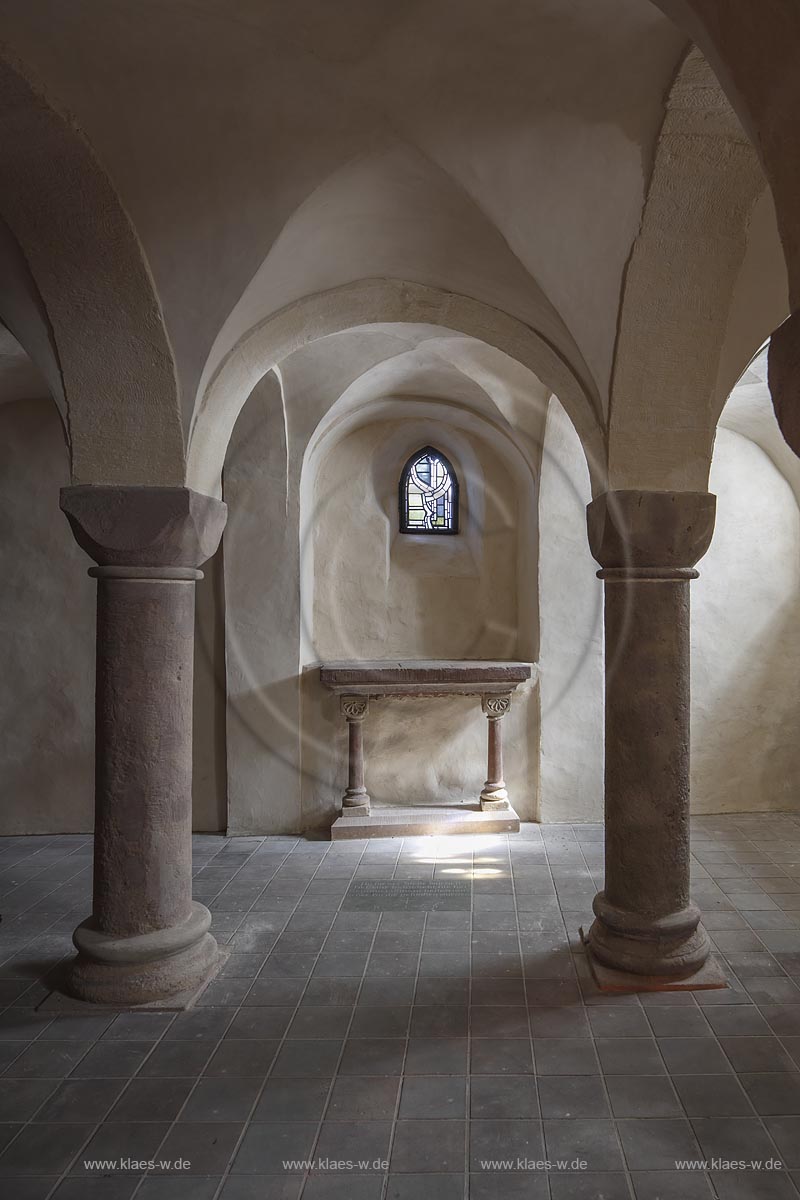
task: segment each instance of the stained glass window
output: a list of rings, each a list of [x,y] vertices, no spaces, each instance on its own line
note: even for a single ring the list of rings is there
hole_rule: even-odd
[[[426,446],[409,459],[402,472],[399,491],[400,521],[400,531],[404,533],[433,534],[453,534],[458,532],[458,483],[454,470],[445,456],[431,446]]]

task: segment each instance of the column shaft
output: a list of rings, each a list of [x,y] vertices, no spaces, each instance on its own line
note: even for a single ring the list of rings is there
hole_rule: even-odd
[[[708,547],[713,529],[714,498],[705,493],[637,492],[610,492],[594,501],[588,508],[590,541],[605,587],[606,708],[605,713],[605,886],[593,903],[595,918],[587,938],[590,955],[604,968],[643,980],[640,986],[651,987],[694,976],[707,960],[711,946],[689,895],[690,687],[689,583],[698,573],[691,568]]]
[[[96,720],[96,786],[94,920],[101,931],[125,938],[175,925],[187,919],[191,908],[192,702],[195,585],[193,580],[105,577],[98,577]]]
[[[355,695],[340,696],[340,706],[348,726],[348,784],[342,800],[343,815],[355,816],[368,815],[370,811],[370,798],[365,785],[365,773],[363,731],[363,723],[368,711],[368,697]]]
[[[197,567],[216,550],[227,513],[223,503],[182,488],[81,486],[63,489],[61,503],[81,547],[99,564],[89,572],[98,578],[97,611],[94,888],[92,916],[78,926],[72,938],[79,954],[69,968],[64,987],[82,1000],[127,1007],[191,994],[218,968],[220,950],[210,932],[211,914],[191,896],[193,642],[195,580],[202,575]]]
[[[487,762],[487,778],[480,796],[481,809],[486,810],[506,810],[510,808],[510,804],[504,778],[501,718],[510,710],[511,697],[507,694],[487,694],[482,697],[482,710],[487,717],[488,731]]]

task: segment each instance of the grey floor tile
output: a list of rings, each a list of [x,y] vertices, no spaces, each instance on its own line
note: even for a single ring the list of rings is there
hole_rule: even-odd
[[[266,1081],[253,1117],[254,1122],[286,1122],[291,1121],[312,1122],[320,1120],[327,1101],[332,1080],[328,1077],[318,1078],[297,1077],[293,1078],[271,1077]]]
[[[167,1031],[176,1018],[173,1013],[123,1013],[118,1016],[108,1025],[103,1034],[103,1040],[143,1041],[156,1041]]]
[[[774,1147],[761,1121],[755,1118],[692,1118],[692,1125],[705,1159],[720,1158],[731,1160],[759,1159],[764,1160],[774,1157]]]
[[[547,1177],[540,1173],[536,1175],[524,1172],[511,1173],[490,1171],[469,1174],[469,1200],[549,1200],[549,1187]]]
[[[164,1042],[158,1044],[142,1064],[139,1075],[157,1078],[180,1077],[194,1077],[202,1071],[216,1046],[216,1041],[198,1042]]]
[[[326,1040],[310,1041],[298,1040],[284,1043],[277,1055],[273,1068],[273,1074],[277,1076],[331,1076],[341,1053],[342,1043],[338,1040]]]
[[[0,1085],[0,1122],[25,1122],[40,1108],[59,1086],[55,1079],[26,1078],[24,1079],[4,1079]]]
[[[610,1075],[607,1079],[607,1083],[612,1112],[615,1118],[651,1117],[662,1118],[683,1115],[682,1109],[668,1077],[655,1075],[649,1076],[634,1076]]]
[[[791,1071],[795,1069],[795,1064],[776,1036],[745,1036],[743,1037],[720,1037],[720,1044],[736,1071],[755,1072],[770,1072]]]
[[[757,1074],[743,1073],[738,1076],[742,1085],[757,1113],[766,1116],[800,1116],[800,1073],[779,1072],[781,1073],[761,1073]]]
[[[85,1123],[101,1121],[113,1106],[115,1101],[126,1084],[125,1079],[70,1079],[62,1082],[44,1106],[39,1110],[34,1119],[38,1122],[72,1122]],[[153,1116],[151,1120],[160,1120],[159,1116]]]
[[[58,1175],[66,1169],[71,1161],[94,1131],[94,1124],[79,1123],[73,1124],[42,1124],[30,1124],[21,1130],[0,1155],[0,1178],[21,1175]]]
[[[456,1120],[431,1122],[422,1120],[401,1120],[396,1123],[389,1170],[393,1173],[452,1173],[464,1168],[465,1154],[466,1122]]]
[[[604,1081],[599,1075],[585,1075],[581,1076],[556,1076],[540,1077],[538,1083],[542,1117],[547,1118],[608,1118],[610,1114]]]
[[[536,1071],[538,1075],[561,1075],[598,1074],[600,1069],[593,1041],[585,1038],[542,1038],[536,1037],[533,1042]]]
[[[290,1026],[295,1008],[287,1006],[276,1006],[262,1007],[250,1006],[237,1012],[225,1030],[224,1039],[244,1039],[267,1040],[282,1038]]]
[[[369,1075],[390,1076],[400,1074],[403,1065],[406,1043],[404,1039],[394,1038],[351,1038],[345,1043],[340,1068],[340,1075]]]
[[[539,1105],[537,1091],[537,1080],[532,1076],[494,1076],[482,1075],[472,1077],[470,1081],[470,1115],[472,1119],[535,1119],[539,1117]]]
[[[450,1004],[423,1005],[417,1001],[411,1014],[411,1035],[415,1037],[465,1037],[469,1029],[469,1009],[465,1006]]]
[[[138,1162],[152,1159],[169,1129],[168,1122],[117,1122],[107,1121],[100,1125],[71,1168],[71,1174],[90,1175],[95,1168],[89,1165],[93,1160],[134,1160]],[[128,1168],[137,1175],[141,1174],[141,1166]]]
[[[530,1039],[498,1038],[473,1038],[471,1042],[470,1069],[473,1075],[481,1074],[498,1075],[502,1074],[513,1075],[533,1073],[533,1063]]]
[[[652,1171],[632,1172],[631,1178],[633,1183],[636,1200],[714,1200],[709,1178],[704,1171]]]
[[[212,1200],[219,1186],[220,1181],[218,1177],[192,1177],[183,1179],[177,1176],[151,1175],[145,1178],[139,1190],[136,1194],[137,1200]]]
[[[610,1005],[592,1008],[587,1013],[593,1036],[597,1038],[618,1038],[622,1037],[643,1038],[651,1036],[651,1029],[644,1011],[640,1008]]]
[[[795,1200],[795,1190],[791,1181],[787,1174],[781,1171],[710,1171],[710,1178],[719,1200]]]
[[[112,1177],[107,1175],[96,1178],[89,1176],[78,1178],[68,1178],[61,1181],[53,1196],[53,1200],[129,1200],[140,1183],[140,1175],[119,1175]]]
[[[590,1037],[591,1033],[586,1012],[583,1008],[567,1007],[550,1008],[538,1007],[529,1009],[532,1034],[537,1038],[563,1038]]]
[[[389,1146],[392,1129],[392,1120],[359,1120],[352,1121],[323,1121],[315,1153],[315,1171],[342,1171],[338,1164],[342,1160],[358,1162],[360,1171],[385,1174],[387,1167]]]
[[[479,1119],[469,1121],[469,1151],[471,1172],[497,1171],[499,1162],[513,1160],[534,1163],[544,1158],[544,1142],[541,1122],[537,1120],[505,1119]]]
[[[329,1040],[344,1038],[353,1015],[353,1006],[307,1006],[300,1007],[288,1026],[287,1038],[294,1040],[299,1039]]]
[[[72,1077],[101,1078],[121,1078],[133,1076],[141,1066],[152,1049],[152,1044],[144,1041],[125,1042],[121,1041],[110,1041],[98,1043],[80,1058],[71,1071]]]
[[[403,1083],[399,1112],[400,1119],[464,1119],[466,1115],[466,1076],[409,1076]]]
[[[409,1075],[448,1074],[466,1074],[468,1062],[468,1044],[466,1038],[409,1038],[404,1072]]]
[[[611,1120],[577,1118],[569,1120],[559,1120],[545,1119],[543,1123],[547,1158],[551,1161],[569,1163],[571,1170],[579,1160],[587,1165],[581,1169],[595,1172],[624,1170],[624,1165],[614,1124]]]
[[[275,1061],[280,1044],[277,1040],[273,1041],[261,1041],[242,1039],[223,1039],[205,1067],[204,1073],[209,1076],[225,1076],[229,1075],[242,1076],[266,1075]],[[300,1045],[303,1043],[294,1043],[291,1045]]]
[[[705,1015],[699,1007],[668,1006],[660,1007],[649,1005],[646,1009],[646,1016],[656,1037],[696,1037],[709,1036],[713,1033]]]
[[[210,1078],[206,1077],[199,1081],[189,1097],[178,1118],[182,1122],[242,1122],[247,1119],[263,1085],[261,1078],[241,1077],[230,1077]]]
[[[769,1029],[766,1022],[758,1009],[755,1005],[740,1005],[727,1007],[723,1006],[706,1009],[705,1014],[712,1028],[718,1037],[726,1036],[730,1037],[739,1036],[768,1035]]]
[[[62,1042],[35,1042],[17,1055],[6,1069],[5,1076],[12,1078],[62,1078],[75,1069],[87,1052],[88,1047],[85,1043]],[[91,1055],[96,1052],[93,1049],[88,1051]]]
[[[393,1038],[406,1036],[411,1018],[411,1005],[395,1005],[365,1006],[359,1005],[355,1011],[349,1033],[350,1038],[369,1037],[388,1037]]]
[[[401,1080],[399,1076],[354,1076],[339,1076],[335,1081],[331,1094],[326,1116],[327,1120],[389,1120],[395,1115]]]
[[[218,1175],[224,1172],[236,1146],[242,1130],[242,1124],[196,1124],[183,1123],[173,1126],[159,1150],[159,1158],[173,1161],[181,1157],[192,1165],[185,1170],[187,1175]]]
[[[620,1172],[604,1172],[599,1174],[591,1171],[582,1171],[569,1173],[549,1173],[549,1181],[552,1200],[608,1200],[630,1200],[630,1193],[625,1175]]]
[[[677,1161],[697,1159],[702,1157],[692,1126],[686,1118],[670,1118],[666,1119],[624,1119],[616,1122],[628,1166],[631,1171],[675,1171]]]
[[[717,1074],[732,1070],[731,1065],[716,1039],[706,1038],[658,1038],[658,1046],[670,1074]]]
[[[302,1194],[304,1200],[381,1200],[383,1183],[383,1179],[381,1175],[362,1176],[348,1172],[346,1178],[334,1175],[316,1174],[310,1177]],[[264,1195],[260,1192],[259,1199]]]
[[[419,1175],[415,1174],[389,1174],[385,1200],[420,1200],[421,1196],[428,1200],[464,1200],[464,1177],[460,1174]]]
[[[776,1144],[781,1159],[785,1167],[794,1170],[800,1168],[800,1117],[792,1116],[766,1117],[764,1123],[770,1135]]]
[[[686,1112],[691,1117],[740,1117],[752,1115],[752,1108],[738,1079],[732,1074],[726,1075],[677,1075],[673,1077],[673,1083]]]

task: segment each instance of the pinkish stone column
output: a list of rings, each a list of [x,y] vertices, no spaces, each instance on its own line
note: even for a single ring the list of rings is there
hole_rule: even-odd
[[[588,936],[589,949],[599,964],[637,976],[681,978],[697,972],[709,955],[709,942],[689,893],[690,665],[689,584],[699,574],[692,568],[709,547],[714,526],[715,497],[707,493],[616,491],[599,496],[587,507],[589,540],[605,589],[605,887],[594,900],[595,919]]]
[[[220,501],[181,487],[132,487],[91,485],[62,488],[61,504],[79,544],[97,563],[89,572],[98,579],[95,765],[95,835],[93,913],[73,934],[78,954],[69,970],[66,989],[79,998],[97,1003],[126,1005],[144,1003],[195,989],[217,968],[220,950],[209,931],[210,913],[191,896],[192,706],[195,581],[203,576],[198,567],[216,551],[226,519],[226,506]]]
[[[368,697],[359,695],[344,695],[340,697],[341,710],[346,719],[348,728],[348,783],[342,801],[342,816],[369,816],[371,802],[365,783],[365,771],[363,733],[363,725],[369,709]]]

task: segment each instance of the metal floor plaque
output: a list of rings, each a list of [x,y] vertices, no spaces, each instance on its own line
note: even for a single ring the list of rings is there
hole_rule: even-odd
[[[469,911],[471,904],[471,885],[469,881],[382,880],[353,882],[350,886],[341,905],[342,910],[379,912],[388,911]]]

